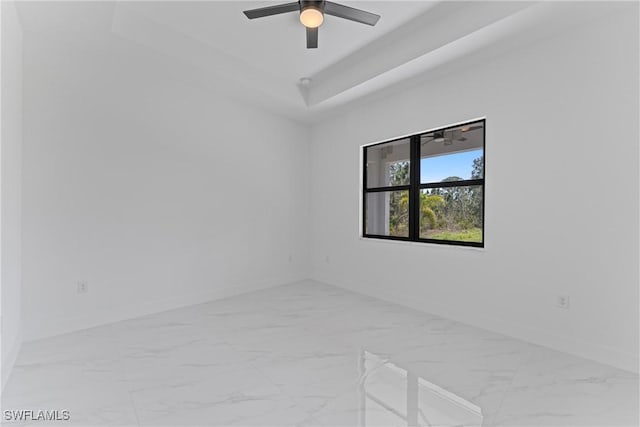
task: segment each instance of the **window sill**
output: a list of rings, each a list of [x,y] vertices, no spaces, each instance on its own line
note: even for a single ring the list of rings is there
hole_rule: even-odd
[[[469,246],[460,245],[444,244],[432,243],[426,242],[406,241],[402,240],[382,239],[372,238],[368,237],[358,236],[360,241],[364,241],[368,243],[381,243],[385,244],[406,245],[416,246],[421,247],[442,249],[453,250],[466,250],[483,252],[487,249],[485,241],[485,247]]]

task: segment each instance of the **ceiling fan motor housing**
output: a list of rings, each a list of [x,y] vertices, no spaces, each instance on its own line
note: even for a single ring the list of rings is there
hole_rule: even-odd
[[[323,13],[324,13],[325,4],[324,0],[319,1],[311,0],[299,0],[298,2],[300,6],[300,12],[309,7],[312,7],[319,10]]]

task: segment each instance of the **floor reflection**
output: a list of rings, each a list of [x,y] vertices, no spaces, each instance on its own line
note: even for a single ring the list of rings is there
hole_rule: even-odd
[[[450,425],[481,426],[483,419],[482,408],[434,384],[386,358],[363,349],[360,360],[361,377],[360,402],[361,407],[359,425],[363,427],[376,425],[409,426],[435,426]]]

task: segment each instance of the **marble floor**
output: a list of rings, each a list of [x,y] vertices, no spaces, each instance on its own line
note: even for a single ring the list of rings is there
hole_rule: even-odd
[[[25,344],[2,397],[3,410],[69,410],[70,421],[9,422],[5,425],[142,426],[242,425],[247,426],[521,426],[638,426],[638,375],[326,285],[307,281],[126,321]]]

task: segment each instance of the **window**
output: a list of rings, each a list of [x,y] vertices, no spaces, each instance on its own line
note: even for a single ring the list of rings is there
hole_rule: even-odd
[[[484,246],[484,209],[485,119],[435,130],[391,141],[370,145],[363,148],[364,169],[363,184],[363,237],[482,247]]]

